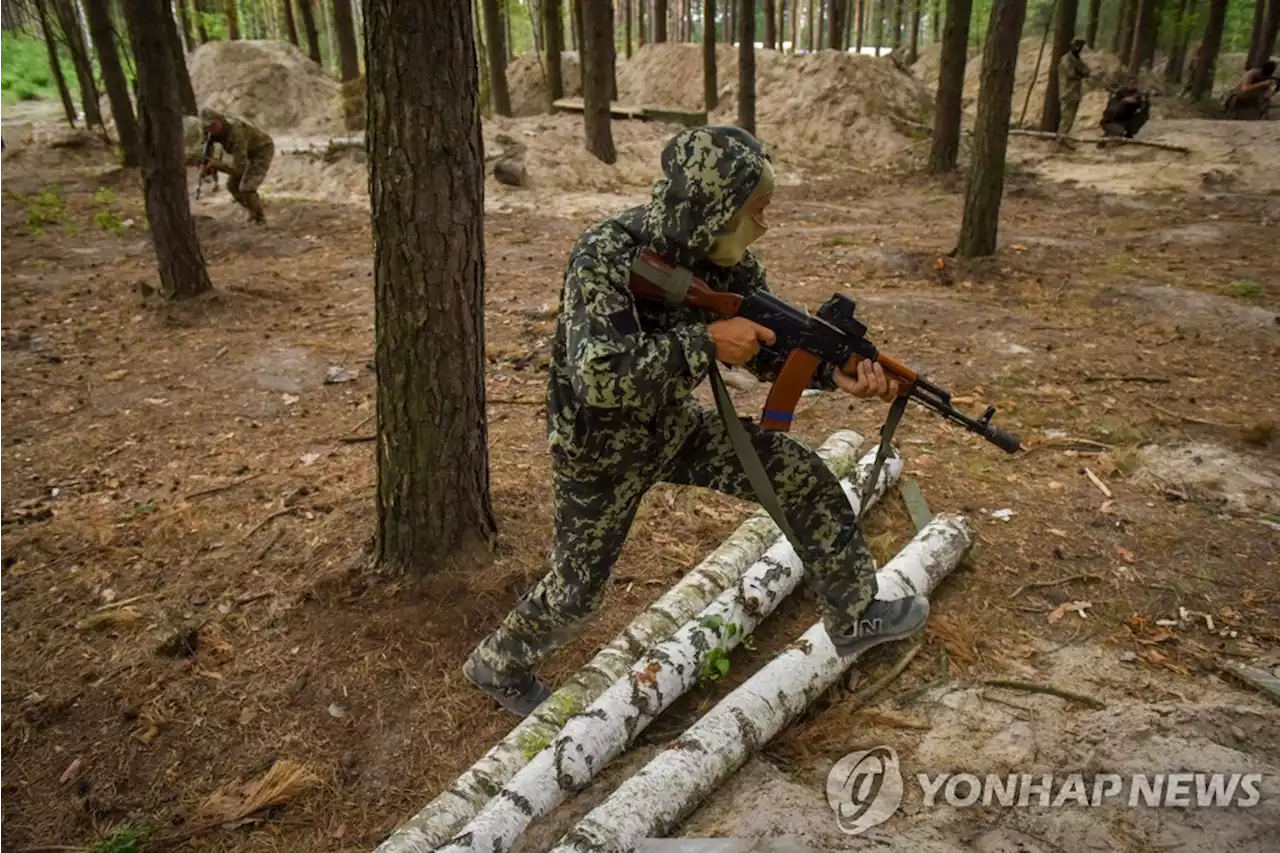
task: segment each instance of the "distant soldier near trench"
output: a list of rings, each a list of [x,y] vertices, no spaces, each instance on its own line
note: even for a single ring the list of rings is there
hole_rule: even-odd
[[[1081,57],[1081,52],[1085,45],[1084,39],[1075,39],[1059,63],[1060,117],[1058,132],[1061,137],[1069,135],[1074,123],[1082,95],[1083,81],[1090,76],[1090,70]]]
[[[230,164],[222,160],[213,160],[202,167],[202,175],[217,171],[228,173],[227,188],[236,201],[249,212],[251,222],[265,225],[265,214],[258,190],[268,171],[274,155],[274,143],[270,135],[245,119],[206,107],[201,110],[200,118],[203,129],[233,159]]]

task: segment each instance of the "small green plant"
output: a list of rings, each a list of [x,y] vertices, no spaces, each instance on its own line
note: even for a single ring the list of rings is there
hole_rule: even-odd
[[[95,213],[94,218],[95,224],[102,230],[118,236],[122,235],[125,231],[125,227],[118,213],[111,210],[106,210]]]
[[[705,616],[699,619],[699,625],[710,630],[718,630],[724,625],[724,621],[721,616]]]
[[[89,853],[137,853],[141,845],[150,834],[150,829],[145,826],[134,824],[125,824],[91,842],[88,848]]]
[[[1230,287],[1232,295],[1242,298],[1253,299],[1260,297],[1262,294],[1262,286],[1256,282],[1248,280],[1236,280],[1231,282]]]
[[[730,670],[730,662],[724,650],[717,647],[710,650],[704,662],[700,675],[702,681],[715,681],[727,675]]]
[[[103,206],[108,206],[116,202],[116,194],[108,187],[103,187],[95,191],[92,198],[95,204]]]
[[[845,235],[836,235],[829,238],[825,241],[827,245],[834,246],[846,246],[853,245],[855,241],[851,236]]]
[[[28,200],[26,216],[27,225],[34,230],[42,233],[43,226],[60,224],[64,220],[66,212],[65,202],[55,186],[45,187],[37,196]]]

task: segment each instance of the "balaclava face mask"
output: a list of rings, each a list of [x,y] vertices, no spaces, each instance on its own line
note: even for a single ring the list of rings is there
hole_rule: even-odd
[[[744,205],[737,211],[714,240],[708,254],[708,259],[719,266],[729,267],[741,262],[748,247],[766,233],[769,227],[765,219],[765,210],[770,202],[774,189],[774,175],[770,162],[764,161],[760,179]]]

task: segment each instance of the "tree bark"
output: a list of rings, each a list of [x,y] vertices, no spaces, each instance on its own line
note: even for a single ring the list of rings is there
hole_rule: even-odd
[[[755,36],[755,0],[739,0],[739,80],[738,125],[751,134],[755,135],[755,115],[756,109],[754,44]]]
[[[929,165],[930,171],[937,173],[949,172],[956,168],[960,141],[963,109],[962,102],[972,0],[948,0],[946,22],[943,33],[935,110],[933,137]]]
[[[1265,12],[1268,0],[1254,0],[1253,18],[1250,30],[1250,38],[1246,61],[1246,69],[1256,68],[1260,63],[1257,55],[1261,45],[1265,23]]]
[[[1154,0],[1138,0],[1137,5],[1133,32],[1128,44],[1126,53],[1123,61],[1129,74],[1136,75],[1140,69],[1143,55],[1143,46],[1147,37],[1147,32],[1152,24]]]
[[[790,33],[791,49],[793,54],[797,53],[800,48],[799,37],[800,39],[800,31],[799,24],[801,8],[800,6],[801,0],[793,0],[790,22]],[[732,6],[733,0],[729,0],[729,5]]]
[[[1132,42],[1134,25],[1139,0],[1121,0],[1122,5],[1117,22],[1117,27],[1112,46],[1112,51],[1120,60],[1123,66],[1127,57],[1128,48]]]
[[[198,111],[196,99],[188,70],[185,63],[185,56],[181,41],[170,5],[170,0],[162,0],[163,6],[169,13],[166,17],[165,27],[170,46],[170,54],[173,64],[173,72],[178,85],[178,91],[183,113],[192,116],[197,115]]]
[[[875,25],[874,33],[875,37],[875,56],[879,57],[881,53],[881,49],[883,42],[885,20],[885,4],[888,0],[866,0],[873,3],[872,9],[872,13]]]
[[[1209,11],[1201,44],[1201,52],[1192,82],[1191,91],[1192,98],[1197,100],[1212,93],[1214,78],[1214,70],[1221,46],[1225,23],[1228,0],[1210,0]]]
[[[123,155],[123,166],[135,167],[141,164],[137,127],[127,81],[120,63],[116,47],[108,0],[86,0],[87,11],[92,39],[96,49],[103,78]]]
[[[173,72],[173,39],[169,34],[173,18],[167,0],[124,0],[137,78],[138,122],[145,203],[150,232],[156,255],[162,293],[170,299],[194,297],[212,289],[191,216],[187,192],[184,135],[181,118],[181,103]]]
[[[654,0],[654,5],[652,18],[653,36],[653,41],[657,43],[666,42],[667,38],[668,0]]]
[[[582,83],[584,110],[585,148],[597,158],[608,165],[616,162],[617,157],[611,131],[610,94],[613,59],[613,35],[612,6],[607,2],[595,2],[588,0],[581,5],[583,33],[582,68]]]
[[[715,0],[703,0],[703,10],[704,22],[710,22],[709,25],[704,23],[702,47],[704,79],[704,99],[705,109],[709,113],[718,106],[718,88],[716,54],[716,4]]]
[[[76,112],[73,100],[61,68],[57,51],[57,41],[49,19],[46,0],[35,0],[35,6],[46,48],[50,65],[51,73],[55,81],[68,123],[71,127],[75,127]]]
[[[908,65],[915,63],[918,57],[919,37],[919,33],[921,18],[921,0],[911,0],[913,5],[906,60]]]
[[[892,47],[896,49],[902,46],[902,36],[903,14],[904,0],[894,0],[892,19]]]
[[[501,116],[511,116],[510,98],[506,78],[506,56],[504,24],[500,0],[482,0],[485,49],[488,61],[491,103],[495,112]]]
[[[1139,60],[1142,65],[1149,69],[1153,67],[1159,36],[1159,32],[1164,12],[1163,7],[1165,0],[1152,0],[1151,18],[1148,27],[1143,31],[1139,47]]]
[[[579,53],[581,60],[581,55],[584,48],[584,38],[582,22],[582,10],[583,0],[570,0],[571,22],[573,29],[576,49]]]
[[[646,7],[649,0],[638,0],[636,13],[637,17],[637,48],[642,48],[649,40],[646,25]]]
[[[563,49],[563,22],[561,0],[543,0],[542,4],[545,62],[547,69],[549,101],[553,102],[564,97],[561,57]],[[550,102],[547,111],[552,111]]]
[[[182,32],[182,35],[186,50],[188,53],[194,50],[196,45],[194,36],[192,30],[188,0],[177,0]]]
[[[231,41],[240,39],[240,33],[238,13],[235,0],[224,0],[224,9],[228,27],[228,37]]]
[[[1179,0],[1179,6],[1171,39],[1168,57],[1166,61],[1164,78],[1167,83],[1174,84],[1181,82],[1183,67],[1185,59],[1183,30],[1187,15],[1188,0]]]
[[[53,6],[64,41],[71,55],[78,81],[86,126],[103,126],[92,66],[77,15],[69,0],[53,0]]]
[[[345,82],[355,79],[360,75],[359,60],[351,4],[351,0],[332,0],[333,8],[333,21],[339,48],[341,81]]]
[[[826,14],[827,4],[823,0],[819,0],[816,11],[817,19],[817,34],[816,49],[821,49],[827,44],[826,29]]]
[[[625,20],[624,28],[625,34],[625,57],[628,59],[632,58],[633,46],[632,40],[633,28],[632,16],[633,18],[632,0],[624,0],[623,8],[623,12]]]
[[[308,54],[310,59],[323,68],[323,63],[318,32],[312,5],[313,0],[298,0],[298,5],[303,21],[304,30],[308,44]]]
[[[1263,37],[1259,46],[1258,63],[1264,62],[1272,57],[1277,39],[1280,34],[1280,0],[1270,0],[1268,6],[1265,20]]]
[[[283,10],[287,36],[289,40],[295,47],[299,45],[299,39],[292,6],[292,0],[283,0]]]
[[[378,440],[377,455],[377,561],[390,572],[421,574],[439,566],[473,567],[484,563],[497,531],[490,495],[484,378],[485,374],[483,192],[484,169],[478,98],[477,61],[471,8],[454,0],[366,0],[370,204],[374,239]]]
[[[1039,129],[1044,132],[1057,132],[1060,118],[1060,84],[1058,70],[1060,60],[1068,51],[1075,36],[1075,26],[1078,10],[1078,0],[1058,0],[1056,26],[1055,34],[1043,109]]]
[[[942,4],[941,0],[933,0],[931,20],[931,31],[932,40],[935,44],[940,41],[940,35],[942,12]]]
[[[764,33],[763,46],[767,49],[776,49],[778,37],[777,34],[777,9],[775,0],[764,0]]]
[[[1085,37],[1087,46],[1092,50],[1096,50],[1096,43],[1098,31],[1101,8],[1101,0],[1090,0],[1088,10],[1088,19]]]
[[[989,30],[984,50],[978,108],[974,131],[972,160],[968,172],[963,219],[957,251],[961,257],[974,257],[992,254],[996,250],[1000,207],[1002,196],[1011,105],[1021,33],[1026,13],[1026,0],[994,0]]]
[[[818,43],[817,38],[817,23],[815,19],[815,0],[809,0],[806,20],[808,32],[808,50],[813,51]]]
[[[205,44],[209,41],[209,37],[207,29],[205,25],[201,0],[191,0],[195,14],[195,24],[197,36],[201,44]]]

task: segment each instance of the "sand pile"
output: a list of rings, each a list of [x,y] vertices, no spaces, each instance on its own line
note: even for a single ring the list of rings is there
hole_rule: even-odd
[[[233,41],[211,41],[199,47],[190,57],[188,66],[199,103],[222,107],[270,130],[288,130],[294,133],[341,133],[343,129],[341,85],[290,43],[278,41],[237,40]]]
[[[513,114],[518,117],[547,114],[548,95],[544,68],[540,54],[527,53],[519,56],[508,64],[506,73]],[[566,97],[581,97],[581,69],[577,51],[564,51],[561,55],[561,73]]]

